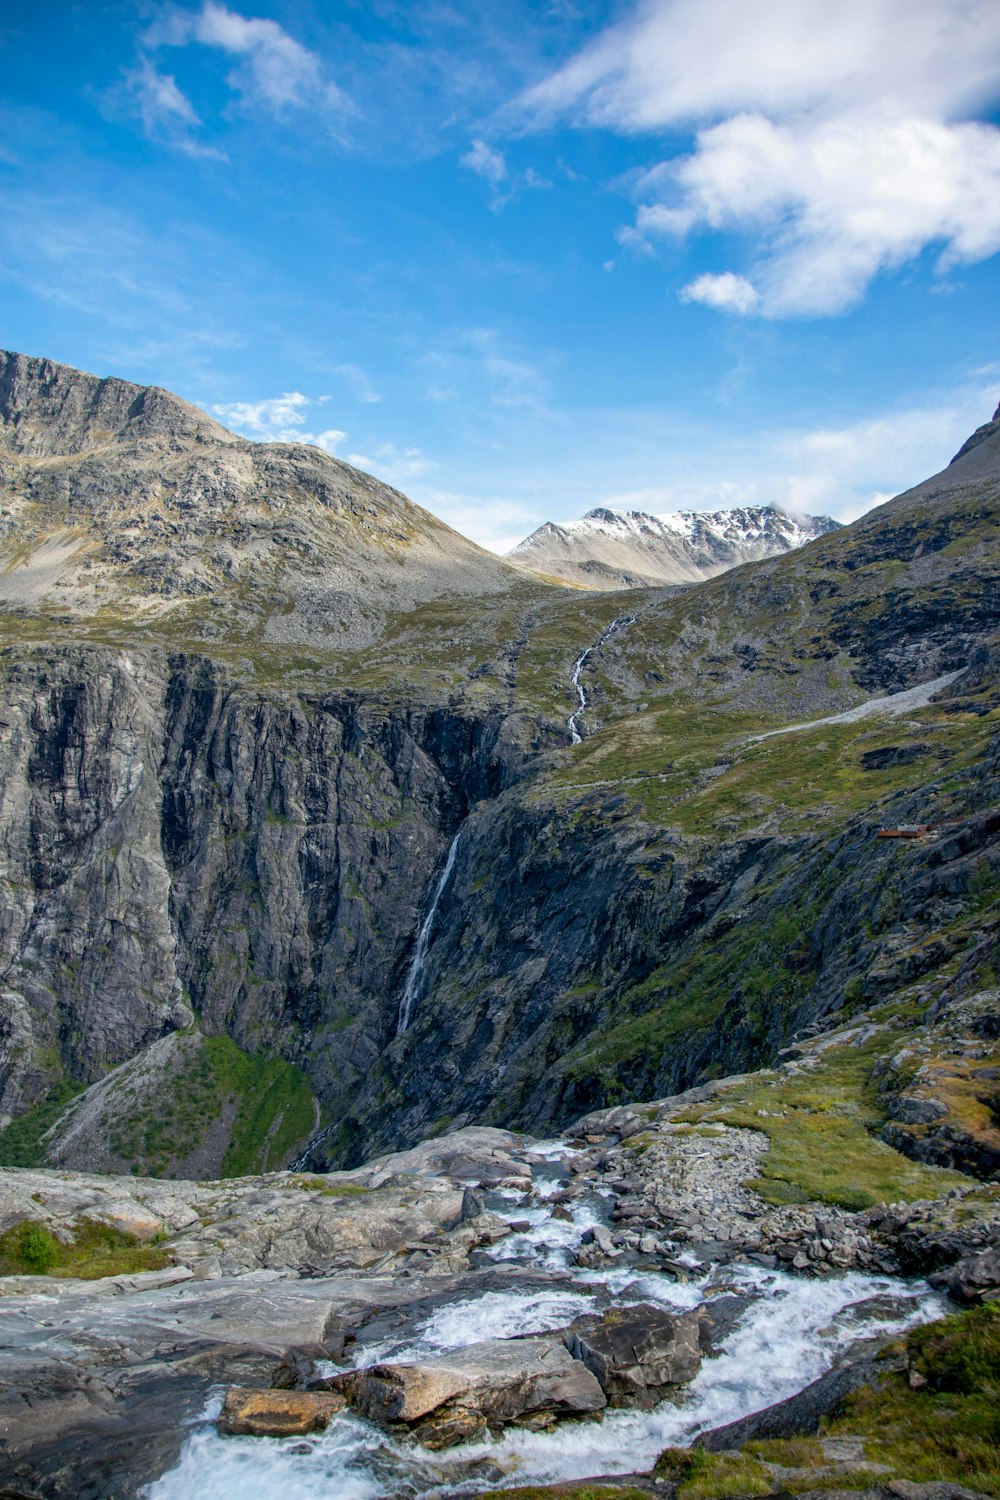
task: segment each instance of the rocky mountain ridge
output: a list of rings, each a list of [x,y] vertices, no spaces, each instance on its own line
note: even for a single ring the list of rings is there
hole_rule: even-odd
[[[575,521],[544,524],[507,554],[509,560],[538,574],[580,586],[605,590],[702,581],[739,564],[782,554],[838,528],[830,517],[794,517],[768,505],[707,512],[682,511],[660,515],[598,507]]]
[[[384,484],[308,444],[259,444],[238,437],[167,391],[96,377],[48,361],[0,351],[0,600],[9,610],[66,616],[108,629],[150,624],[159,631],[194,630],[204,641],[354,647],[375,637],[388,609],[405,610],[436,597],[501,594],[517,581],[508,567]]]
[[[179,604],[156,618],[55,613],[43,595],[8,606],[4,621],[0,836],[3,864],[2,1070],[7,1160],[183,1175],[277,1165],[307,1150],[314,1165],[344,1165],[458,1121],[553,1129],[582,1110],[696,1084],[708,1069],[762,1065],[800,1030],[918,984],[924,1004],[986,988],[996,936],[997,833],[988,791],[996,775],[999,440],[989,432],[942,474],[853,526],[689,589],[592,596],[530,583],[508,569],[496,596],[409,602],[381,593],[365,647],[317,646],[311,656],[240,630],[260,601],[205,582],[208,614]],[[146,478],[234,450],[259,478],[270,463],[330,465],[323,454],[189,432],[169,401],[28,362],[17,366],[21,409],[53,416],[56,448],[102,444],[99,467],[37,457],[42,513],[66,485],[77,514],[107,519],[126,506],[151,547],[132,450],[154,442]],[[205,493],[187,495],[200,556],[223,543],[238,500],[233,489],[219,509]],[[27,502],[16,450],[43,442],[23,416],[14,422],[4,500],[11,514]],[[912,843],[878,843],[878,822],[944,825]],[[371,549],[342,511],[336,541],[365,572]],[[412,1019],[401,1029],[400,1012],[421,933],[429,921]],[[166,403],[174,453],[136,430]],[[954,1160],[977,1153],[957,1115]],[[379,487],[377,513],[415,513]],[[908,697],[913,686],[942,679],[941,696]],[[303,490],[298,514],[310,518],[323,506]],[[869,718],[837,718],[868,699]]]

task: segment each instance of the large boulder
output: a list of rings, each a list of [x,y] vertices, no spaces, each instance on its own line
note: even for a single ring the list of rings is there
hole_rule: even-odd
[[[933,1278],[936,1282],[942,1279],[952,1297],[966,1305],[1000,1300],[1000,1247],[994,1246],[973,1255],[963,1258],[944,1278]]]
[[[700,1320],[696,1312],[672,1314],[653,1304],[639,1304],[577,1319],[564,1337],[569,1352],[595,1375],[611,1407],[651,1407],[662,1399],[669,1387],[689,1381],[699,1370],[702,1356]]]
[[[545,1337],[486,1341],[418,1363],[384,1363],[336,1377],[336,1385],[346,1394],[353,1407],[382,1426],[408,1425],[428,1446],[445,1447],[491,1428],[512,1425],[547,1426],[559,1418],[592,1415],[608,1404],[601,1386],[591,1371],[573,1357],[559,1338]]]

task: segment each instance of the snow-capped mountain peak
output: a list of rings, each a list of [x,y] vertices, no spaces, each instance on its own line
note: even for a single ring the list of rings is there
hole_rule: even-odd
[[[772,506],[750,506],[712,512],[680,511],[659,515],[597,507],[575,521],[544,524],[511,551],[510,560],[524,567],[598,590],[663,583],[689,583],[709,577],[739,564],[786,552],[834,529],[839,524],[828,517],[793,517]]]

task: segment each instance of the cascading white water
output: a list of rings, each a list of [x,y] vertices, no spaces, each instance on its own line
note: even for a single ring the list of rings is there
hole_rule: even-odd
[[[594,652],[598,650],[620,629],[635,622],[635,615],[617,617],[605,630],[594,644],[584,650],[574,665],[571,680],[579,699],[578,707],[568,719],[567,726],[571,735],[571,743],[575,745],[583,742],[577,726],[587,706],[587,697],[581,681],[582,673],[587,661]]]
[[[749,1295],[747,1308],[717,1357],[707,1359],[688,1388],[649,1411],[611,1410],[600,1423],[568,1422],[547,1433],[510,1428],[483,1441],[433,1453],[404,1437],[390,1436],[349,1412],[338,1417],[323,1434],[295,1442],[218,1436],[213,1428],[220,1397],[194,1422],[177,1465],[148,1488],[145,1500],[269,1500],[379,1500],[398,1493],[430,1496],[444,1488],[474,1492],[511,1484],[539,1484],[648,1469],[664,1446],[690,1443],[703,1430],[733,1421],[803,1388],[858,1339],[877,1335],[887,1339],[944,1311],[943,1300],[925,1286],[854,1272],[820,1281],[750,1266],[727,1266],[727,1288]],[[418,1359],[487,1338],[558,1328],[586,1309],[647,1300],[677,1311],[697,1306],[713,1294],[711,1271],[682,1284],[661,1273],[611,1267],[584,1271],[574,1265],[571,1249],[584,1227],[598,1216],[599,1200],[574,1202],[571,1222],[553,1218],[544,1192],[526,1209],[510,1194],[532,1226],[487,1251],[491,1259],[529,1268],[529,1284],[471,1293],[435,1310],[392,1344],[359,1346],[358,1361]],[[543,1264],[559,1274],[553,1289],[538,1286],[537,1273]]]
[[[421,992],[425,964],[434,922],[439,904],[454,868],[460,837],[460,832],[453,837],[442,873],[435,888],[432,900],[419,930],[416,944],[408,973],[400,1006],[396,1036],[402,1035],[408,1028],[412,1018],[413,1011]]]

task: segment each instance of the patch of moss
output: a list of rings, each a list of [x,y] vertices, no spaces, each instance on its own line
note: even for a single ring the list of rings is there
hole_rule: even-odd
[[[348,1197],[364,1195],[369,1190],[361,1184],[329,1182],[324,1176],[300,1176],[292,1178],[282,1185],[289,1188],[312,1192],[325,1197]]]
[[[158,1176],[177,1169],[199,1146],[221,1117],[232,1115],[228,1145],[219,1171],[222,1177],[249,1175],[280,1168],[311,1133],[315,1119],[312,1093],[301,1071],[280,1058],[246,1054],[229,1037],[217,1036],[198,1041],[173,1075],[164,1080],[154,1099],[139,1101],[117,1116],[110,1138],[111,1149],[142,1175]]]
[[[0,1236],[0,1275],[47,1275],[66,1278],[91,1279],[161,1269],[174,1262],[170,1252],[153,1244],[140,1242],[136,1237],[110,1226],[93,1221],[83,1221],[76,1226],[72,1240],[64,1243],[42,1222],[28,1220],[16,1225]]]
[[[544,1486],[525,1486],[483,1491],[483,1500],[649,1500],[650,1491],[624,1483],[620,1485],[604,1483],[570,1482]]]
[[[657,1478],[672,1481],[677,1487],[675,1493],[676,1500],[718,1500],[727,1496],[758,1496],[773,1493],[774,1485],[767,1469],[760,1461],[747,1453],[733,1454],[714,1454],[701,1449],[670,1448],[661,1452],[653,1471]]]

